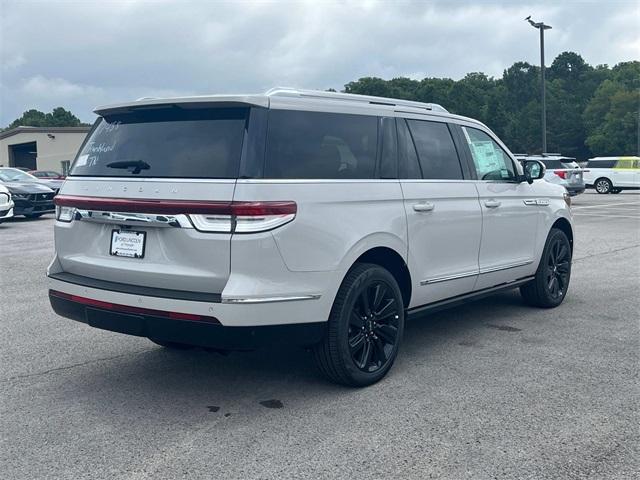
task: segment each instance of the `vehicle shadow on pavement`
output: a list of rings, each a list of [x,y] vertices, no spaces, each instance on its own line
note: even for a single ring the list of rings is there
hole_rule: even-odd
[[[415,366],[438,360],[433,356],[451,347],[474,346],[474,337],[482,334],[487,327],[504,331],[521,331],[508,322],[515,308],[528,310],[516,292],[506,292],[487,299],[408,321],[400,354],[391,374],[379,383],[367,389],[353,389],[335,385],[323,379],[315,368],[310,352],[297,348],[265,349],[252,352],[234,352],[227,356],[198,349],[179,351],[150,345],[148,349],[129,353],[103,361],[96,361],[73,370],[73,375],[65,375],[65,382],[59,385],[63,391],[53,394],[72,395],[89,410],[109,408],[113,411],[144,411],[146,415],[164,415],[178,408],[185,411],[204,411],[234,414],[262,411],[266,408],[286,408],[318,401],[324,405],[323,397],[332,402],[345,398],[358,397],[368,391],[384,391],[408,381],[416,381],[421,375]]]

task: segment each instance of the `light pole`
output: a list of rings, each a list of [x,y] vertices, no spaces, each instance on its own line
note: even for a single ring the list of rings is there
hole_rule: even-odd
[[[529,22],[531,26],[532,26],[540,31],[540,46],[541,68],[541,86],[542,122],[542,153],[547,153],[546,128],[546,103],[545,80],[545,71],[544,48],[544,31],[553,28],[549,25],[545,25],[544,22],[535,22],[531,20],[531,16],[524,19]]]

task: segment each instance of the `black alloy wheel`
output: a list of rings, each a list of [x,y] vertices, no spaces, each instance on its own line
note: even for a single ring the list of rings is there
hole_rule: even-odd
[[[521,295],[529,305],[546,308],[556,307],[562,303],[567,293],[570,280],[572,253],[571,244],[566,234],[558,228],[552,228],[548,236],[537,271],[533,280],[520,287]]]
[[[566,244],[561,237],[556,237],[550,245],[545,273],[546,273],[546,287],[551,298],[556,300],[562,298],[566,292],[568,286],[570,269],[571,255],[570,249]]]
[[[352,267],[345,277],[339,289],[333,304],[327,325],[327,332],[323,340],[313,348],[314,357],[320,371],[332,381],[346,385],[360,387],[372,384],[383,378],[391,368],[396,358],[403,333],[405,314],[403,297],[395,277],[387,270],[379,265],[364,263],[359,263]]]
[[[403,307],[398,301],[391,286],[380,280],[372,280],[362,286],[351,312],[348,333],[348,339],[351,358],[355,365],[362,371],[371,373],[385,367],[396,347],[398,340],[398,323],[400,311]]]

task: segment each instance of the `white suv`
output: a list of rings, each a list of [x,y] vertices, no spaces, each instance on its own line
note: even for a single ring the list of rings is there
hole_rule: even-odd
[[[220,349],[250,349],[266,344],[293,343],[311,346],[321,371],[333,381],[362,387],[383,378],[396,358],[407,315],[420,314],[498,291],[519,287],[527,303],[552,308],[562,303],[569,285],[573,239],[569,198],[563,187],[536,180],[545,174],[539,161],[525,161],[521,167],[501,141],[483,123],[447,113],[441,106],[399,100],[324,92],[277,89],[261,95],[150,99],[98,108],[99,118],[78,154],[67,180],[56,199],[55,256],[48,270],[51,303],[56,313],[99,328],[146,337],[166,347],[202,346]]]
[[[588,170],[584,176],[585,183],[589,186],[595,188],[598,194],[619,193],[623,190],[635,190],[640,189],[640,157],[628,156],[626,157],[597,157],[589,159],[587,163]]]

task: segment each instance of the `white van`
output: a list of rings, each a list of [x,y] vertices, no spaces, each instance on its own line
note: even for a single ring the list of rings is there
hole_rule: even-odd
[[[311,346],[320,371],[336,382],[361,386],[380,380],[392,366],[401,341],[406,315],[416,315],[519,286],[526,302],[542,307],[555,307],[563,301],[569,285],[573,242],[569,196],[562,186],[533,180],[544,177],[544,167],[539,161],[524,161],[522,167],[491,130],[476,120],[449,114],[441,106],[393,99],[324,92],[277,89],[258,95],[149,99],[97,108],[98,118],[56,199],[55,256],[48,270],[51,305],[58,314],[103,329],[146,337],[165,347],[202,346],[221,349],[247,349],[266,344],[293,343]]]
[[[624,190],[640,189],[640,157],[634,156],[621,156],[619,157],[595,157],[588,160],[586,167],[589,171],[584,173],[584,180],[587,187],[594,188],[599,194],[618,193]]]

